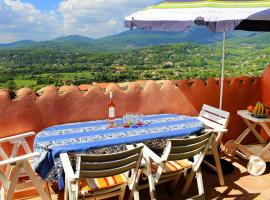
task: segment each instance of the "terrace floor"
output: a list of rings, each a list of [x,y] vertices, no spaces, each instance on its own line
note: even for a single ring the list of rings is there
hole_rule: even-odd
[[[234,171],[231,173],[224,176],[225,180],[225,186],[220,187],[217,176],[210,171],[202,168],[203,178],[205,190],[205,196],[207,200],[213,199],[220,200],[236,200],[240,199],[247,200],[253,199],[260,200],[270,200],[270,166],[268,162],[267,167],[267,171],[261,176],[254,177],[248,174],[246,168],[247,161],[242,159],[234,158],[225,158],[225,160],[230,162],[234,167]],[[180,195],[181,190],[177,190],[173,196],[169,196],[166,189],[166,184],[161,185],[157,186],[157,198],[161,200],[168,200],[166,199],[175,200],[179,200],[189,198],[192,194],[196,195],[197,193],[195,182],[193,182],[188,195],[184,197]],[[146,200],[150,199],[148,194],[148,190],[147,189],[140,191],[140,199]],[[53,199],[63,199],[63,194],[56,191],[56,193],[53,197]],[[181,178],[178,187],[182,188],[185,179]],[[38,200],[41,198],[33,198],[30,200]]]

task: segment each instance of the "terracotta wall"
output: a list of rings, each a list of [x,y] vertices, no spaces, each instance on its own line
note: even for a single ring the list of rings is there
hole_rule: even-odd
[[[268,67],[266,70],[265,70],[262,76],[261,86],[262,90],[262,102],[267,105],[270,106],[270,63]],[[264,138],[268,138],[268,136],[263,130],[262,132],[262,136],[263,134]],[[270,126],[270,123],[269,124]]]
[[[223,142],[237,138],[237,137],[246,127],[241,118],[237,114],[237,110],[242,110],[246,109],[248,105],[253,104],[260,100],[262,95],[261,86],[261,78],[240,77],[236,78],[226,79],[224,83],[224,87],[223,110],[230,112],[230,121],[228,126],[229,132],[225,134],[223,138]],[[199,112],[203,104],[211,105],[215,107],[219,107],[219,94],[220,90],[219,83],[214,79],[209,79],[205,82],[201,80],[187,81],[179,81],[178,85],[180,90],[186,97],[190,103],[195,109]]]
[[[265,104],[270,105],[270,64],[267,69],[264,72],[262,77],[262,81],[260,82],[262,82],[261,86],[262,90],[262,99]]]
[[[38,95],[31,89],[24,88],[17,91],[15,96],[12,92],[6,90],[0,90],[0,133],[2,137],[32,130],[38,132],[47,127],[57,124],[80,121],[103,119],[107,118],[107,112],[108,92],[113,91],[115,101],[117,106],[116,111],[117,116],[121,116],[127,112],[138,112],[146,114],[163,113],[178,113],[196,116],[204,103],[218,107],[219,99],[219,83],[215,79],[201,80],[197,80],[166,81],[159,83],[152,81],[147,81],[142,87],[136,83],[129,83],[126,88],[122,89],[116,84],[109,84],[104,91],[96,86],[90,86],[87,91],[81,91],[79,87],[73,86],[64,86],[58,89],[54,87],[49,87],[43,88],[42,92]],[[236,138],[238,134],[242,132],[245,127],[241,119],[237,116],[236,111],[240,109],[245,109],[249,104],[253,104],[258,100],[263,100],[270,104],[270,66],[261,78],[238,77],[240,78],[225,79],[224,105],[223,109],[231,112],[231,118],[229,126],[229,133],[224,136],[225,141]]]

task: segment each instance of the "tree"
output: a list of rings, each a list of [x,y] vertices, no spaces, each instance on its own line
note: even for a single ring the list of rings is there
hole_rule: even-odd
[[[10,80],[6,82],[6,88],[11,89],[9,90],[13,90],[17,89],[17,85],[16,84],[13,80]]]

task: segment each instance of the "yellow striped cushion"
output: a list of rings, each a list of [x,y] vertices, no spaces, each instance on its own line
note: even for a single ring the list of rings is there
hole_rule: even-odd
[[[99,190],[108,188],[126,183],[130,180],[129,179],[125,174],[119,174],[121,175],[117,175],[108,177],[101,178],[85,179],[85,181],[81,181],[81,185],[80,183],[81,189],[81,194],[85,194],[85,193],[94,191],[95,190]]]
[[[167,173],[179,171],[185,169],[187,169],[191,167],[191,164],[188,159],[184,159],[184,160],[171,161],[167,161],[163,170],[163,173]],[[156,163],[153,163],[151,167],[152,167],[152,171],[155,172],[156,172],[158,167]]]

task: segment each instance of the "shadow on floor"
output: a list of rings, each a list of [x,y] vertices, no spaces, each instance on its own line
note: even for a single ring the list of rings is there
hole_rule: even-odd
[[[246,167],[247,161],[237,158],[226,158],[226,160],[234,166],[234,170],[230,173],[224,175],[225,181],[225,186],[219,186],[218,176],[214,173],[207,169],[206,170],[203,166],[202,170],[205,192],[205,199],[210,200],[214,199],[217,200],[229,199],[236,200],[248,200],[258,198],[264,190],[270,189],[270,166],[268,162],[267,166],[267,170],[263,176],[254,177],[248,174]],[[198,194],[196,183],[196,181],[193,181],[191,188],[186,196],[182,196],[180,195],[185,182],[185,178],[186,177],[182,176],[177,186],[177,188],[172,196],[169,195],[167,188],[168,183],[159,185],[156,187],[157,195],[157,200],[180,200],[188,198]],[[140,199],[145,200],[150,199],[148,189],[140,190]],[[58,199],[63,199],[63,193],[58,191],[54,191],[59,194]],[[128,189],[124,199],[127,199],[129,194]],[[259,198],[261,200],[266,199],[264,198]]]

